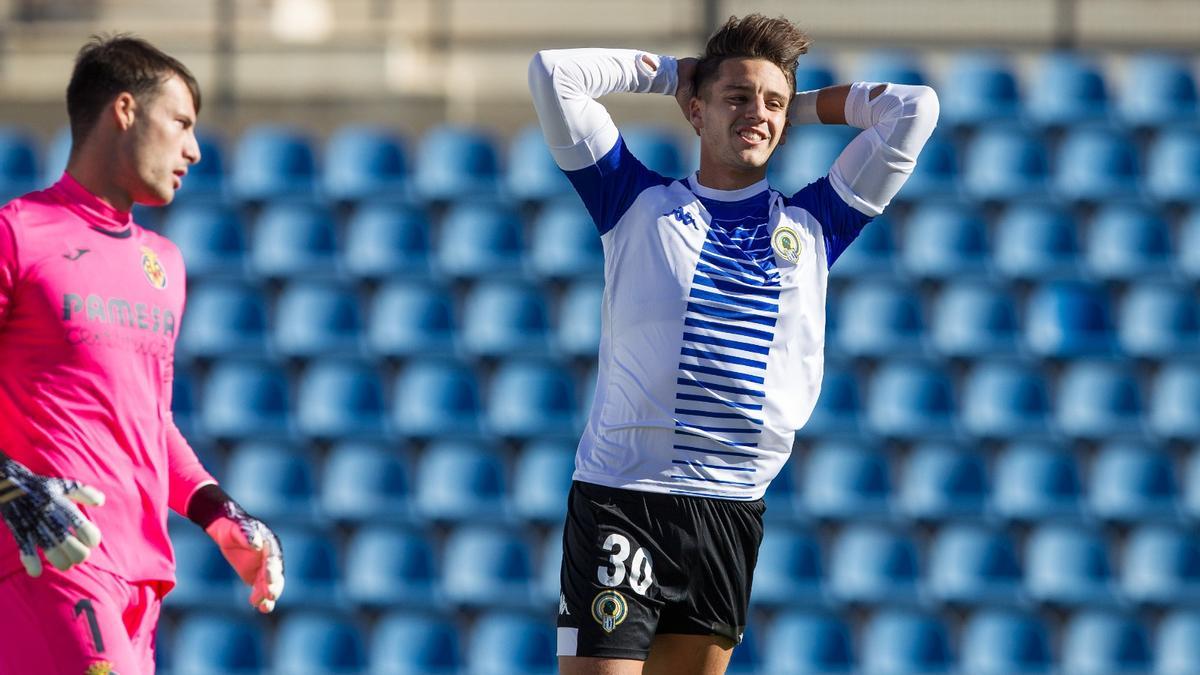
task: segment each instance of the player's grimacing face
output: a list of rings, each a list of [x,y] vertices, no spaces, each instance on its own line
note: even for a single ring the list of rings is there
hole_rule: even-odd
[[[792,88],[782,70],[770,61],[751,58],[730,58],[720,63],[716,78],[707,84],[697,100],[699,117],[697,126],[701,139],[702,153],[707,151],[713,159],[733,169],[758,169],[763,168],[783,137]]]
[[[190,166],[200,160],[200,152],[195,135],[196,112],[191,94],[185,83],[177,76],[172,76],[163,82],[156,95],[148,97],[138,108],[137,119],[128,138],[134,176],[129,190],[134,202],[149,205],[164,205],[172,201]]]

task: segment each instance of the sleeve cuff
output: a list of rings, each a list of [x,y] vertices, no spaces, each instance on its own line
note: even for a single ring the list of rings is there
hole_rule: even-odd
[[[794,125],[802,125],[821,124],[817,109],[817,101],[819,90],[808,90],[795,93],[789,111],[789,121]]]

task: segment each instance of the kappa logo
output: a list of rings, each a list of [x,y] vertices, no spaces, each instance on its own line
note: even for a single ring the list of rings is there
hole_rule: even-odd
[[[591,608],[592,616],[606,633],[612,633],[626,618],[628,611],[627,602],[621,593],[610,589],[601,592],[594,598]]]
[[[559,605],[559,615],[570,616],[570,614],[564,594],[560,592]]]
[[[667,213],[664,213],[663,216],[670,216],[684,225],[690,226],[694,229],[698,229],[694,219],[691,214],[687,212],[681,207],[679,207]]]
[[[167,285],[167,278],[165,270],[158,258],[157,253],[148,247],[144,246],[140,247],[142,254],[141,260],[142,268],[150,284],[156,289],[161,290],[165,289]]]

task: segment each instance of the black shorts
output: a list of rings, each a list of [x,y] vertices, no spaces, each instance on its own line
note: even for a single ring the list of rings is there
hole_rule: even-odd
[[[762,537],[763,500],[744,502],[616,489],[575,481],[570,492],[564,536],[558,625],[558,655],[646,660],[655,634],[719,635],[739,644],[746,622],[753,573]]]

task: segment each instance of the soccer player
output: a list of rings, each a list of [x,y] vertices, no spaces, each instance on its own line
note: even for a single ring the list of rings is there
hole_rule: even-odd
[[[142,675],[154,672],[154,637],[162,598],[174,584],[174,559],[166,528],[168,507],[203,526],[251,590],[250,602],[262,612],[270,612],[283,589],[282,553],[277,539],[263,523],[247,515],[209,476],[171,419],[174,346],[184,307],[185,270],[179,250],[170,242],[132,222],[132,204],[168,204],[200,154],[194,131],[201,98],[196,81],[185,66],[141,39],[119,36],[93,39],[80,50],[67,91],[72,147],[66,171],[53,187],[17,198],[0,209],[0,468],[0,609],[0,672],[72,675]]]
[[[938,117],[938,98],[929,87],[862,82],[794,93],[794,68],[810,41],[792,22],[755,15],[731,19],[711,37],[701,58],[678,59],[632,50],[589,49],[541,51],[531,61],[528,83],[549,150],[579,194],[598,228],[606,260],[599,367],[594,402],[578,450],[564,533],[557,653],[564,675],[653,673],[722,674],[743,633],[762,528],[762,495],[789,456],[794,436],[816,405],[823,369],[826,287],[829,268],[868,222],[882,212],[907,178]],[[618,91],[673,95],[700,139],[700,169],[683,180],[657,175],[632,155],[605,109],[593,99]],[[827,175],[790,196],[771,189],[765,177],[770,156],[785,139],[789,124],[847,124],[863,129],[841,153]]]

